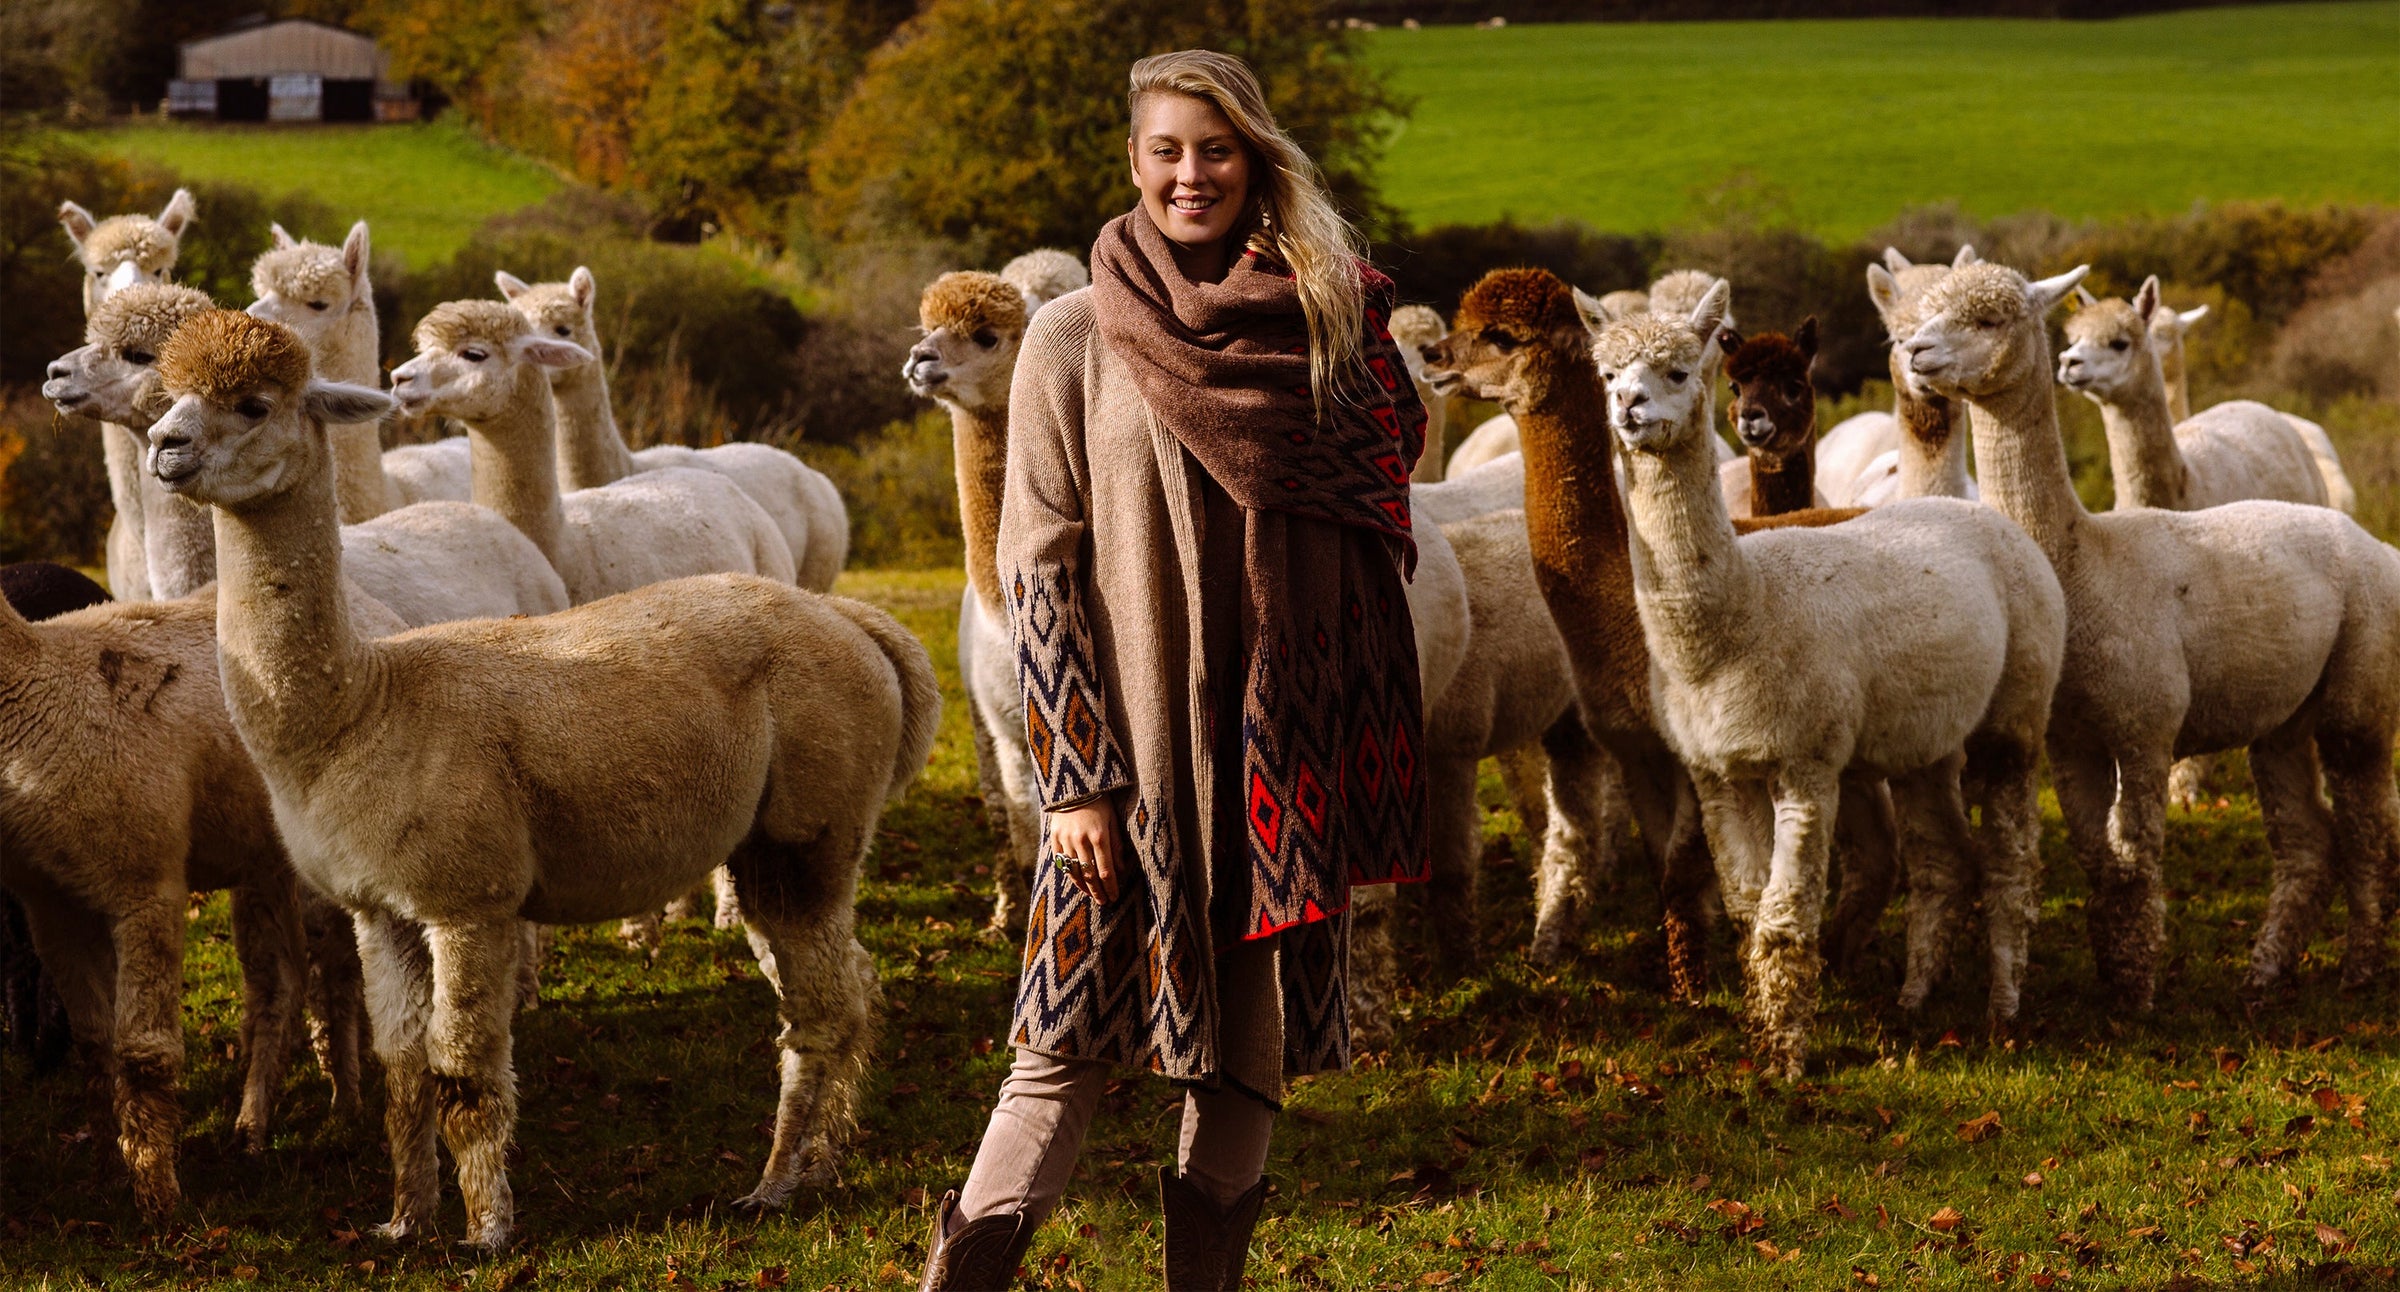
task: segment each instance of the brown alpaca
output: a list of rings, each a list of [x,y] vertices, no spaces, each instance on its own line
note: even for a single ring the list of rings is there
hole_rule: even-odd
[[[1814,487],[1815,395],[1809,372],[1818,348],[1817,322],[1813,315],[1805,318],[1793,336],[1770,332],[1746,339],[1728,327],[1718,339],[1725,354],[1724,370],[1735,394],[1729,406],[1729,421],[1746,451],[1743,468],[1727,467],[1747,473],[1749,516],[1771,516],[1823,505]]]

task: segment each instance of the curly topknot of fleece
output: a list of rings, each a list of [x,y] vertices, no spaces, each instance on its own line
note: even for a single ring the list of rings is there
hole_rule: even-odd
[[[1412,350],[1431,345],[1439,341],[1447,330],[1439,314],[1429,307],[1421,305],[1407,305],[1394,310],[1388,321],[1388,329],[1395,342]]]
[[[532,324],[510,303],[477,299],[462,299],[439,304],[416,325],[412,339],[420,353],[453,350],[474,339],[500,345],[531,332]]]
[[[1598,335],[1593,347],[1594,358],[1605,368],[1623,367],[1638,361],[1647,361],[1654,367],[1697,368],[1705,352],[1706,340],[1692,331],[1682,318],[1654,314],[1637,316],[1611,324]]]
[[[1089,274],[1081,260],[1069,252],[1053,248],[1042,248],[1018,256],[1001,269],[999,276],[1008,283],[1044,303],[1090,285]]]
[[[1768,332],[1746,339],[1738,349],[1725,356],[1724,372],[1732,382],[1743,383],[1773,373],[1789,374],[1805,381],[1812,361],[1792,339],[1783,333]]]
[[[1650,313],[1686,319],[1706,295],[1721,280],[1707,272],[1693,269],[1672,271],[1652,283],[1648,296]],[[1726,321],[1730,325],[1732,321],[1729,315]]]
[[[1452,325],[1458,331],[1505,321],[1543,332],[1564,328],[1579,329],[1583,326],[1567,284],[1545,269],[1501,269],[1488,272],[1462,299]]]
[[[85,342],[118,348],[133,346],[157,352],[185,321],[216,308],[212,299],[201,291],[180,285],[142,283],[123,288],[107,297],[88,315]]]
[[[230,404],[242,396],[269,385],[293,392],[305,388],[312,374],[310,352],[298,336],[283,326],[236,311],[213,309],[189,318],[168,340],[160,352],[157,365],[163,390],[172,398],[195,394],[215,404]]]
[[[1003,333],[1021,335],[1026,324],[1025,298],[1018,288],[997,275],[981,271],[956,271],[942,275],[926,288],[920,300],[920,323],[929,332],[946,327],[957,333],[969,334],[987,327]]]
[[[2100,346],[2121,338],[2137,345],[2149,345],[2150,324],[2138,315],[2131,303],[2120,298],[2109,298],[2077,309],[2065,319],[2064,332],[2070,343],[2089,342]]]
[[[146,272],[160,273],[171,267],[176,259],[179,240],[151,217],[144,215],[119,215],[100,221],[82,241],[78,252],[88,269],[101,270],[131,259]]]
[[[2027,313],[2027,280],[2014,269],[1992,263],[1978,263],[1954,269],[1927,290],[1919,302],[1918,315],[1927,320],[1946,314],[2013,320]]]
[[[252,290],[259,298],[277,292],[290,299],[328,301],[348,296],[351,277],[341,249],[304,240],[292,246],[271,250],[261,255],[252,266]]]
[[[1895,288],[1895,302],[1885,321],[1888,333],[1896,341],[1906,340],[1924,320],[1923,307],[1926,295],[1933,286],[1946,279],[1953,270],[1946,264],[1915,264],[1893,273]]]

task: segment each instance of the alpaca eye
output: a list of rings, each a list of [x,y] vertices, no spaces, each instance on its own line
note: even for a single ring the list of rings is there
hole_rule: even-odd
[[[1517,338],[1504,332],[1492,331],[1485,334],[1486,340],[1503,354],[1513,352],[1521,343]]]
[[[1977,318],[1975,325],[1979,328],[1989,330],[1998,328],[2003,325],[2000,319],[1992,317]]]
[[[1678,384],[1684,383],[1688,379],[1689,373],[1683,370],[1670,370],[1668,374],[1670,380]]]
[[[323,301],[310,301],[309,306],[312,310],[321,312],[328,308],[328,303]]]
[[[2130,343],[2123,338],[2119,338],[2110,342],[2110,347],[2113,351],[2122,352],[2129,350]]]
[[[989,349],[997,345],[998,338],[996,332],[991,329],[987,328],[978,331],[973,334],[972,338],[979,347]]]
[[[485,361],[489,356],[485,350],[474,347],[467,347],[459,351],[459,357],[471,363],[480,363]]]
[[[121,352],[121,356],[125,361],[140,366],[146,366],[154,362],[154,355],[149,352],[133,348],[126,348]]]
[[[244,417],[256,421],[266,416],[270,410],[266,402],[256,397],[246,397],[235,404],[235,411]]]
[[[571,332],[569,327],[564,325],[559,325],[553,328],[555,335],[561,338],[566,338],[570,336]]]

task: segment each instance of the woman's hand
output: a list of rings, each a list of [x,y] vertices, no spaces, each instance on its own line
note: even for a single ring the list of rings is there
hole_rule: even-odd
[[[1118,841],[1120,834],[1118,813],[1110,796],[1104,795],[1085,803],[1051,814],[1048,847],[1054,863],[1060,865],[1072,883],[1094,901],[1104,903],[1114,900],[1117,893],[1119,866]]]

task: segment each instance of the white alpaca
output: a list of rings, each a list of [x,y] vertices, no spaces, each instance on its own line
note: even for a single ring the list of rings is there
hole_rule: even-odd
[[[98,219],[75,202],[63,202],[57,214],[83,268],[82,299],[87,316],[115,290],[141,283],[165,283],[178,257],[181,238],[196,216],[196,205],[188,189],[177,188],[157,217],[131,214]],[[141,464],[143,449],[139,437],[118,424],[102,425],[104,462],[113,509],[105,546],[110,591],[119,600],[144,600],[154,595],[147,582],[145,516]]]
[[[2193,417],[2189,396],[2189,375],[2185,336],[2210,312],[2207,304],[2180,312],[2160,301],[2149,315],[2149,337],[2152,350],[2157,354],[2167,388],[2169,416],[2177,426]],[[2348,479],[2335,446],[2321,425],[2295,414],[2278,413],[2307,445],[2325,486],[2327,504],[2347,514],[2356,514],[2356,492]]]
[[[1451,472],[1442,482],[1411,487],[1412,512],[1419,521],[1441,526],[1504,510],[1524,508],[1526,495],[1524,458],[1521,453],[1511,453],[1464,472]]]
[[[1949,264],[1914,264],[1895,248],[1885,248],[1882,265],[1870,265],[1866,274],[1869,295],[1893,345],[1889,357],[1895,407],[1891,413],[1875,411],[1854,415],[1827,431],[1817,444],[1818,485],[1833,506],[1873,507],[1903,497],[1979,497],[1968,471],[1965,410],[1911,381],[1895,347],[1915,331],[1915,306],[1929,287],[1957,266],[1980,261],[1972,246],[1962,246]]]
[[[1081,260],[1071,252],[1054,248],[1040,248],[1015,257],[999,271],[999,277],[1022,293],[1028,317],[1048,302],[1090,285],[1089,272]]]
[[[353,911],[365,959],[376,1047],[385,1066],[395,1178],[390,1237],[429,1233],[438,1201],[436,1126],[457,1162],[471,1243],[494,1249],[507,1243],[514,1218],[505,1160],[516,1116],[511,1029],[521,922],[585,922],[653,908],[722,862],[736,871],[754,950],[779,999],[780,1094],[772,1149],[746,1208],[779,1207],[797,1187],[831,1181],[873,1045],[879,989],[872,960],[853,936],[857,876],[883,806],[921,770],[938,726],[939,696],[925,650],[882,610],[739,574],[679,580],[548,616],[426,628],[376,642],[361,635],[335,590],[342,568],[324,423],[374,420],[392,401],[377,391],[311,380],[304,350],[288,330],[219,312],[179,330],[161,361],[173,407],[151,428],[151,468],[170,488],[217,507],[220,651],[227,709],[260,770],[297,871]]]
[[[1424,347],[1437,343],[1447,328],[1438,313],[1424,305],[1409,305],[1394,309],[1387,327],[1401,354],[1413,385],[1428,415],[1425,450],[1412,472],[1412,484],[1436,483],[1444,478],[1447,413],[1447,400],[1435,392],[1425,376]]]
[[[666,443],[629,452],[614,417],[595,321],[596,280],[587,268],[577,267],[567,282],[529,285],[504,271],[495,275],[500,291],[542,336],[573,341],[595,357],[591,361],[548,370],[559,443],[559,487],[565,491],[595,488],[644,472],[678,467],[717,473],[735,484],[772,517],[791,555],[801,587],[829,591],[846,561],[849,537],[847,509],[831,480],[790,454],[765,444],[737,441],[702,449]]]
[[[2152,1005],[2165,933],[2161,867],[2168,772],[2175,758],[2247,746],[2274,857],[2273,889],[2244,984],[2253,997],[2287,973],[2327,903],[2329,867],[2347,883],[2352,922],[2343,964],[2344,981],[2363,982],[2381,962],[2380,885],[2400,854],[2400,808],[2391,777],[2395,727],[2400,725],[2400,557],[2332,508],[2250,500],[2188,513],[2144,508],[2088,514],[2075,494],[2057,424],[2045,317],[2083,277],[2082,269],[2035,283],[1999,265],[1961,267],[1926,293],[1921,326],[1903,347],[1917,380],[1968,403],[1985,501],[2022,526],[2048,555],[2066,592],[2071,629],[2047,747],[2070,846],[2092,880],[2087,920],[2096,963],[2123,1006],[2139,1012]],[[2320,796],[2319,762],[2335,811]]]
[[[1819,939],[1836,807],[1845,774],[1889,778],[1911,878],[1967,870],[1965,853],[1981,863],[1993,971],[1989,1011],[1996,1022],[2014,1017],[2039,892],[2037,761],[2065,640],[2065,601],[2040,549],[1998,514],[1954,499],[1899,502],[1838,527],[1772,530],[1737,539],[1708,450],[1724,288],[1717,286],[1681,321],[1657,315],[1610,327],[1595,344],[1612,425],[1628,466],[1635,597],[1651,657],[1651,693],[1662,730],[1694,778],[1729,913],[1744,924],[1752,1019],[1774,1071],[1797,1078],[1815,1005]],[[1912,882],[1910,972],[1903,1003],[1920,1005],[1941,962],[1941,931],[1964,913],[1952,884]],[[1959,777],[1967,765],[1984,813],[1979,835],[1967,822]]]

